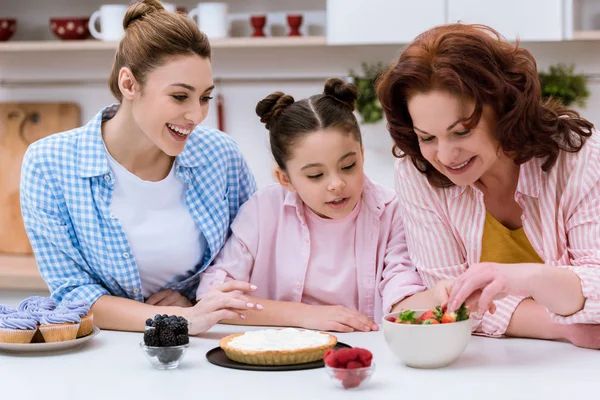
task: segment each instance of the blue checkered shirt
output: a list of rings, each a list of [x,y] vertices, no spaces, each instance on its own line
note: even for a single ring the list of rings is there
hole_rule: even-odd
[[[86,126],[44,138],[30,145],[24,157],[21,178],[21,207],[26,230],[34,251],[39,270],[56,300],[86,300],[93,304],[101,295],[112,295],[144,302],[139,274],[134,255],[119,221],[111,215],[110,209],[114,180],[107,158],[101,134],[101,121],[114,117],[118,104],[102,109]],[[229,234],[229,227],[240,207],[256,190],[256,183],[236,143],[220,131],[198,126],[189,138],[184,150],[176,159],[176,177],[187,184],[185,201],[191,214],[208,242],[203,261],[185,275],[178,277],[164,287],[177,291],[190,298],[194,298],[200,274],[218,253]]]

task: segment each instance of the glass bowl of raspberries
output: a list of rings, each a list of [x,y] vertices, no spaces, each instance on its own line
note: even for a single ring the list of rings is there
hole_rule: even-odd
[[[157,314],[153,319],[147,319],[145,325],[144,338],[140,345],[146,357],[155,368],[160,369],[174,369],[178,367],[189,345],[189,323],[185,318],[173,315],[169,316],[165,314],[161,315]]]
[[[371,376],[375,370],[375,365],[372,361],[373,357],[369,350],[362,348],[341,348],[336,350],[334,349],[327,350],[324,356],[325,369],[332,380],[340,387],[347,389],[354,389],[363,386],[370,380]]]

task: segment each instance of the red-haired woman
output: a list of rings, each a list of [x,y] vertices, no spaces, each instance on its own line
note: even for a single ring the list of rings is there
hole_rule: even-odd
[[[426,307],[447,302],[449,309],[456,309],[464,300],[473,307],[474,331],[491,336],[505,335],[569,341],[581,347],[600,348],[600,264],[600,138],[590,122],[556,102],[542,100],[535,59],[528,51],[506,41],[493,29],[479,25],[452,24],[434,28],[418,36],[388,69],[378,84],[378,95],[386,114],[399,159],[396,165],[397,189],[404,216],[410,255],[429,290],[418,293],[400,303],[396,307]]]

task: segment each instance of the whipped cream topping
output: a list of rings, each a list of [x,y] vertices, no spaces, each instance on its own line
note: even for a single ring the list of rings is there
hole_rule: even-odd
[[[37,329],[37,321],[32,317],[26,313],[22,312],[15,312],[15,313],[3,315],[0,319],[0,329],[4,329],[33,330]]]
[[[63,301],[60,305],[59,307],[68,309],[69,310],[75,313],[80,317],[84,317],[85,316],[89,313],[90,309],[90,305],[88,302],[84,301],[73,301],[71,302],[67,301]]]
[[[291,328],[283,329],[271,329],[252,331],[247,332],[230,340],[229,345],[234,348],[242,350],[263,351],[294,350],[318,347],[329,343],[330,339],[329,335],[323,333],[306,330],[299,330]]]

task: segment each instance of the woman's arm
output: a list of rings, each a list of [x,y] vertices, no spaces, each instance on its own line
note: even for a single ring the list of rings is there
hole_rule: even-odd
[[[96,300],[91,309],[94,314],[94,324],[103,329],[123,331],[143,331],[146,319],[152,318],[157,314],[166,314],[171,315],[184,316],[184,307],[156,306],[138,302],[134,300],[108,295],[102,295]]]
[[[249,297],[240,293],[253,291],[257,288],[248,283],[236,281],[230,281],[224,284],[215,286],[193,307],[168,307],[154,306],[128,299],[108,295],[102,296],[93,304],[92,309],[94,313],[95,324],[102,328],[123,331],[143,331],[145,320],[157,314],[184,316],[191,324],[189,331],[192,336],[203,332],[225,319],[234,321],[241,318],[244,312],[252,309],[255,305],[250,303]]]

